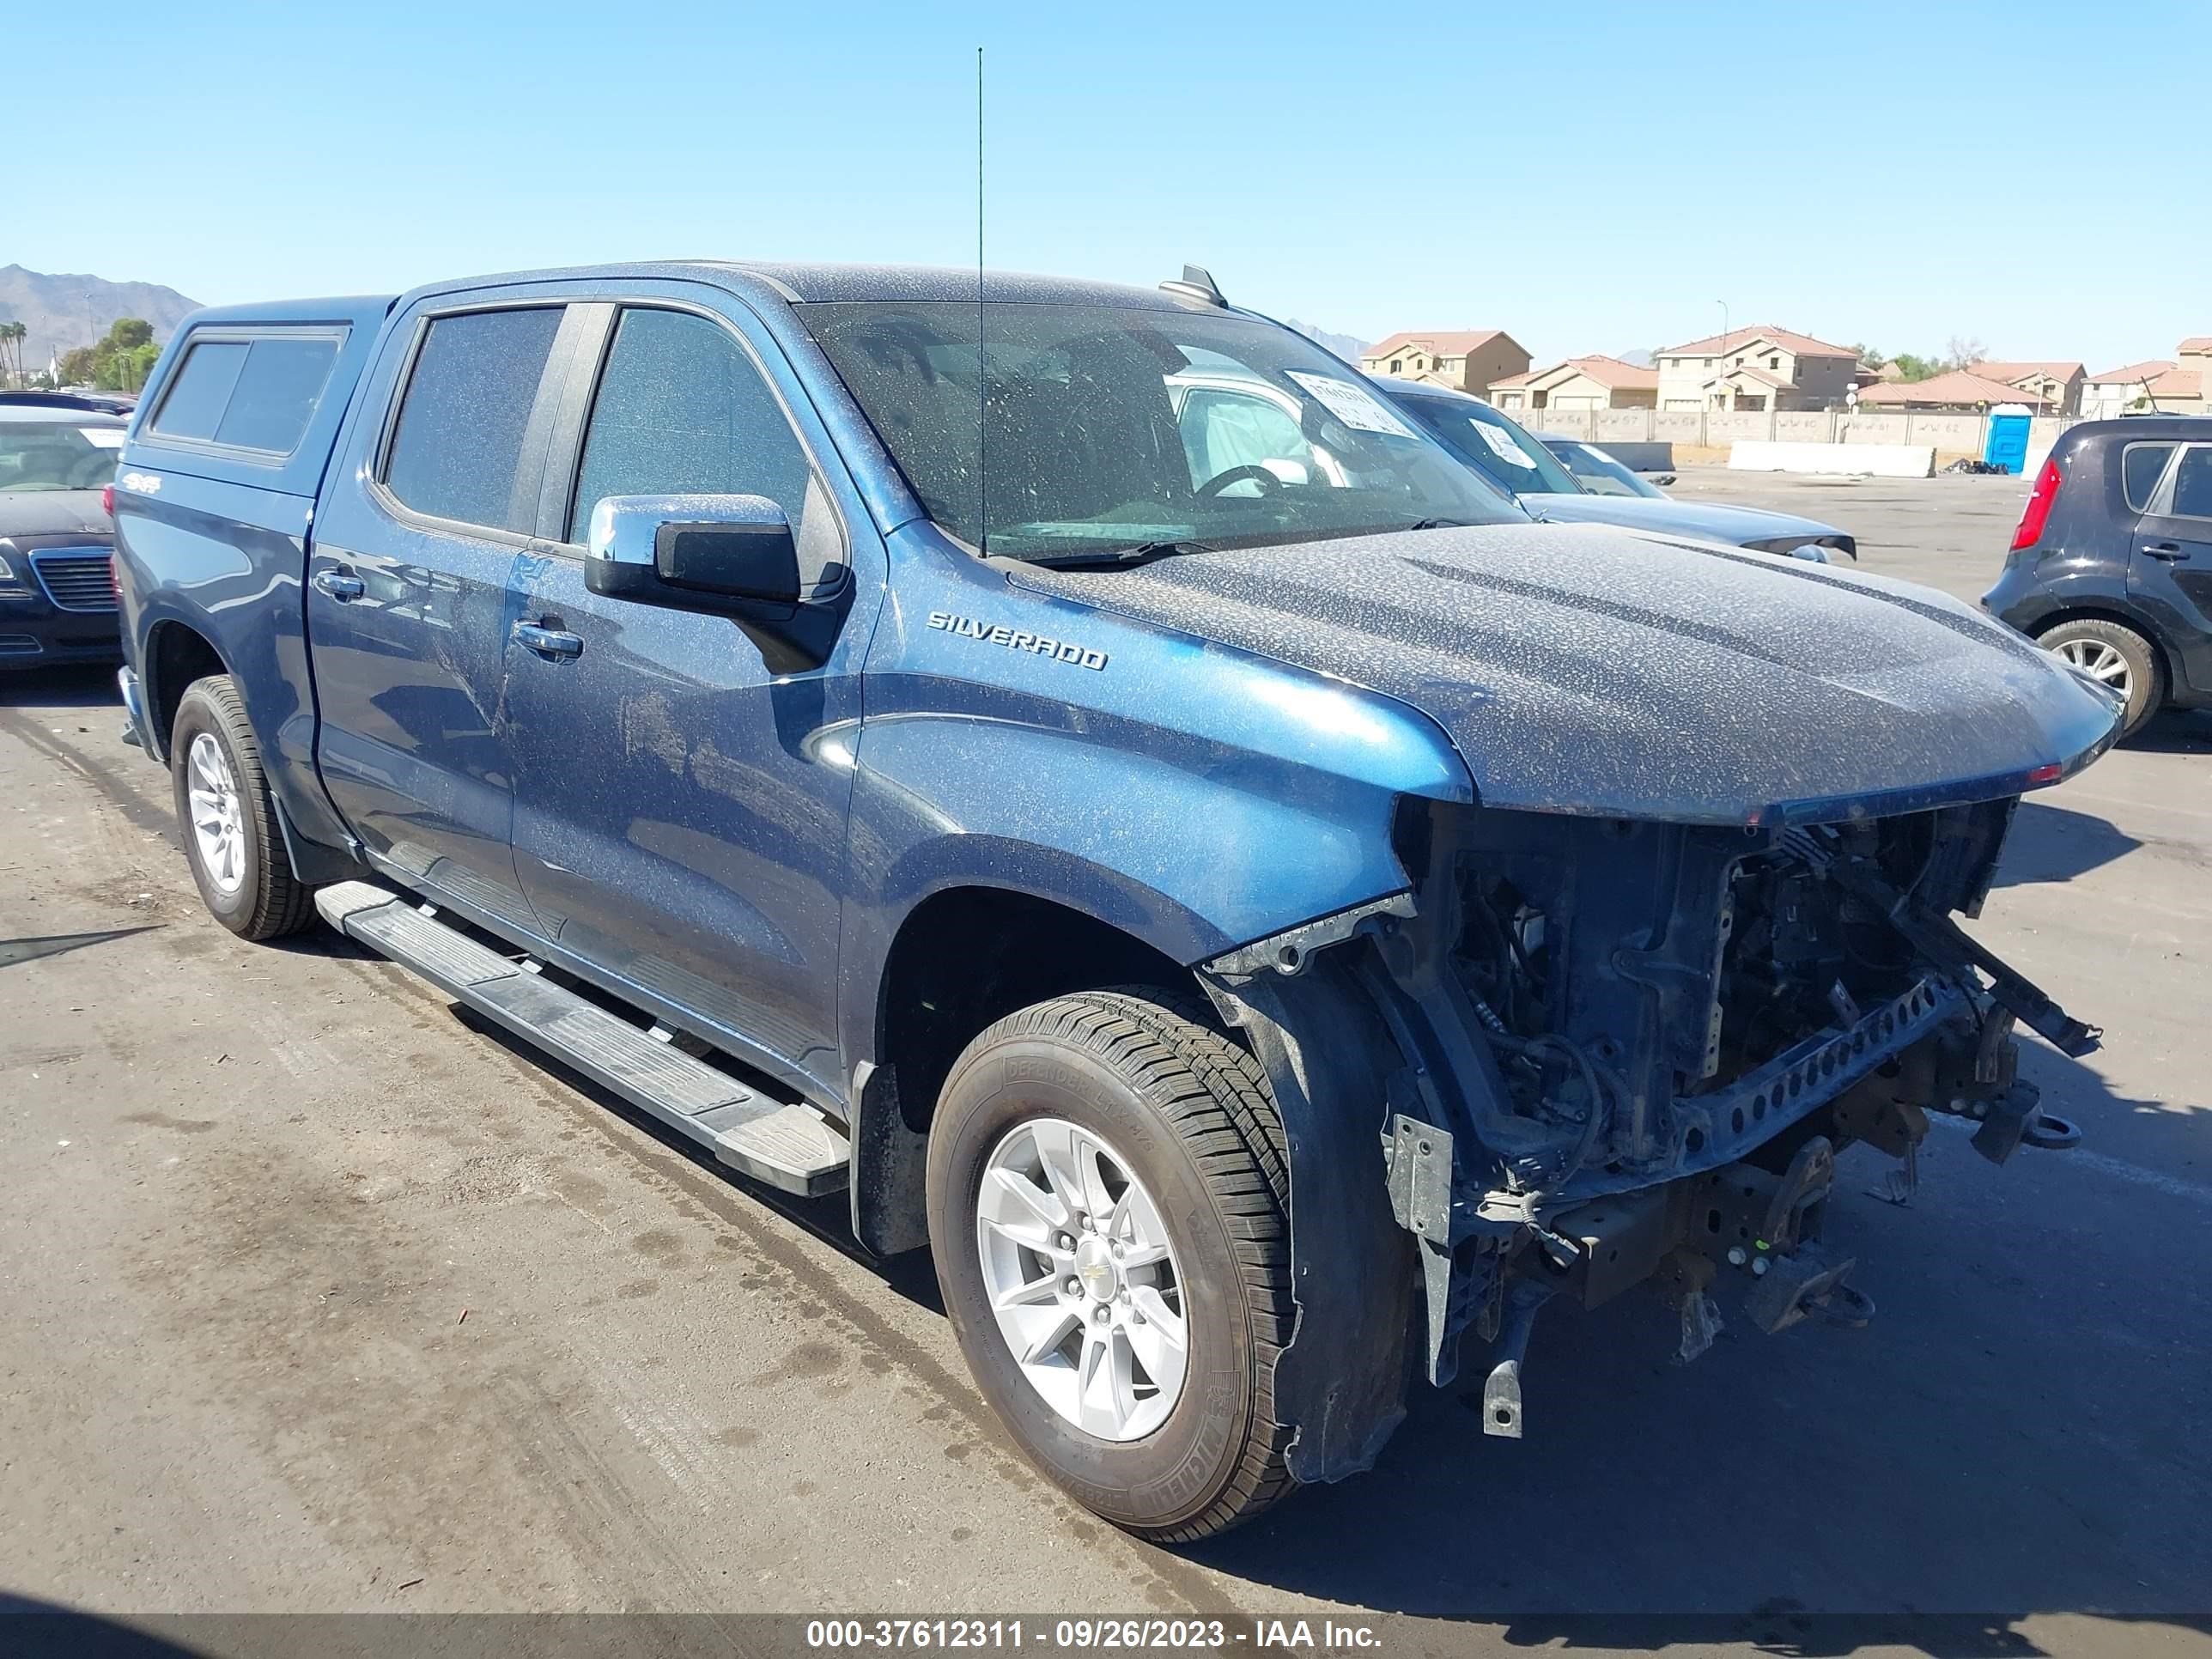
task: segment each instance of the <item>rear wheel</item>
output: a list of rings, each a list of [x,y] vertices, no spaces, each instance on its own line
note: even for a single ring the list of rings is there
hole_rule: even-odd
[[[2137,733],[2161,708],[2165,695],[2164,665],[2155,647],[2146,637],[2130,628],[2102,619],[2083,618],[2063,623],[2039,636],[2039,642],[2063,659],[2113,689],[2126,699],[2120,736],[2123,740]]]
[[[1273,1414],[1273,1364],[1291,1330],[1287,1173],[1282,1132],[1256,1061],[1188,1008],[1164,1006],[1158,993],[1085,992],[1038,1004],[1000,1021],[971,1042],[948,1076],[931,1130],[927,1188],[931,1241],[946,1306],[977,1384],[1032,1459],[1081,1502],[1115,1523],[1159,1541],[1191,1541],[1246,1520],[1289,1490],[1285,1431]]]
[[[172,729],[171,757],[176,808],[188,861],[207,908],[222,925],[245,939],[260,940],[298,931],[313,920],[313,890],[296,879],[287,854],[255,738],[234,679],[217,675],[193,682],[181,698]]]

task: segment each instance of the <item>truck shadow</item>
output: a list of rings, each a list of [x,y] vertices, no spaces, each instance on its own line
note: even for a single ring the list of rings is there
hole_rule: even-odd
[[[2039,884],[2061,884],[2121,859],[2143,843],[2095,814],[2026,800],[2017,810],[2003,850],[1994,884],[1998,888]]]
[[[2039,1652],[2017,1622],[2035,1612],[2152,1620],[2202,1603],[2202,1565],[2187,1543],[2212,1468],[2198,1429],[2212,1403],[2212,1377],[2194,1360],[2212,1305],[2199,1273],[2175,1267],[2176,1243],[2202,1236],[2207,1190],[2136,1185],[2055,1154],[2023,1152],[2002,1170],[1988,1164],[1948,1125],[1923,1148],[1922,1189],[1902,1208],[1869,1195],[1889,1164],[1861,1149],[1844,1155],[1827,1234],[1862,1264],[1854,1279],[1881,1310],[1863,1332],[1805,1326],[1766,1338],[1723,1300],[1724,1334],[1692,1366],[1672,1364],[1673,1317],[1639,1291],[1592,1312],[1554,1306],[1538,1322],[1527,1368],[1528,1438],[1505,1441],[1481,1433],[1482,1350],[1471,1344],[1451,1389],[1415,1389],[1408,1419],[1371,1474],[1315,1491],[1194,1553],[1205,1564],[1261,1587],[1435,1618],[1501,1623],[1510,1644],[1656,1648],[1685,1642],[1771,1640],[1790,1653],[1847,1652],[1868,1644],[1970,1654]],[[1908,1614],[1956,1613],[1917,1633]]]

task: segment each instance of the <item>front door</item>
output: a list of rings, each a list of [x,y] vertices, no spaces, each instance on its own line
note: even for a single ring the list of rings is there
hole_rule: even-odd
[[[546,373],[564,313],[543,304],[428,314],[392,332],[394,361],[379,365],[327,493],[308,568],[307,630],[319,708],[318,761],[330,797],[371,853],[415,884],[524,929],[536,925],[517,883],[511,848],[512,770],[504,746],[501,691],[520,610],[557,377]]]
[[[752,347],[725,316],[639,303],[599,311],[607,337],[576,436],[563,531],[538,547],[525,621],[538,629],[510,669],[507,708],[515,791],[514,843],[520,880],[550,938],[686,1015],[702,1035],[823,1098],[842,1097],[836,1039],[836,951],[865,623],[875,610],[865,581],[830,659],[821,669],[779,678],[732,620],[595,597],[585,588],[581,555],[592,507],[605,496],[700,492],[761,495],[781,506],[792,522],[804,576],[836,580],[850,560],[848,526]],[[865,570],[880,571],[880,547],[872,543]]]
[[[2177,654],[2181,678],[2197,694],[2212,694],[2212,443],[2185,443],[2165,472],[2136,528],[2130,573],[2130,592],[2162,626]]]

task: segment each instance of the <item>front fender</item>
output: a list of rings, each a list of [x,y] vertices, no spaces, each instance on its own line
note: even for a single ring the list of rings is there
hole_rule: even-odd
[[[930,895],[959,885],[997,886],[1060,903],[1116,927],[1185,965],[1404,889],[1408,882],[1391,845],[1392,813],[1403,796],[1471,800],[1467,769],[1441,730],[1417,710],[1363,688],[1008,583],[1003,572],[965,555],[910,544],[894,549],[895,583],[866,669],[866,717],[850,741],[854,772],[842,973],[849,1061],[871,1054],[874,993],[901,922]],[[1021,640],[1066,642],[1059,653],[1022,648]]]

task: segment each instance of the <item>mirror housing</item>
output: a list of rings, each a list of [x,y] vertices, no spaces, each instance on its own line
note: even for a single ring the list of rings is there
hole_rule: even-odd
[[[788,674],[824,662],[850,595],[849,577],[813,595],[805,592],[792,527],[781,507],[758,495],[699,494],[607,497],[597,503],[589,523],[585,574],[586,589],[596,595],[672,610],[729,616],[757,643],[772,672]]]

